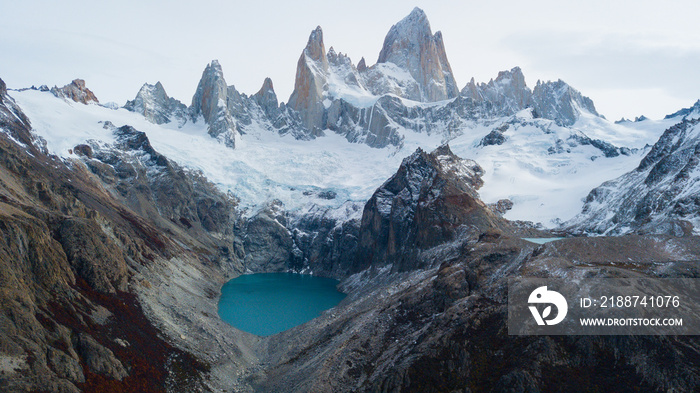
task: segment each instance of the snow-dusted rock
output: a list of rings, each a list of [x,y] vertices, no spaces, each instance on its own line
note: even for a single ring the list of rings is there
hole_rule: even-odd
[[[229,147],[235,147],[236,124],[227,107],[227,96],[228,90],[221,66],[217,60],[213,60],[204,70],[195,94],[192,100],[192,104],[190,108],[192,118],[195,122],[199,116],[202,116],[209,127],[208,131],[211,136],[222,139]]]
[[[147,83],[142,86],[135,98],[124,105],[124,108],[130,111],[143,114],[145,118],[154,123],[159,124],[170,123],[174,119],[178,119],[182,125],[187,119],[187,108],[184,104],[177,100],[168,96],[160,81],[153,85]]]
[[[407,72],[410,77],[417,83],[418,91],[409,91],[405,93],[404,98],[425,102],[433,102],[457,97],[459,91],[446,55],[441,32],[437,32],[433,35],[426,15],[421,9],[416,7],[409,15],[399,22],[392,26],[385,38],[383,46],[377,61],[378,65],[390,63]]]
[[[499,72],[497,78],[491,80],[487,83],[475,83],[474,78],[462,89],[461,95],[472,99],[476,102],[482,104],[488,102],[492,104],[495,115],[508,116],[528,107],[530,103],[532,92],[525,82],[524,76],[520,67],[514,67],[512,70]]]
[[[74,79],[71,83],[60,88],[55,86],[49,91],[57,97],[72,100],[80,103],[87,104],[92,102],[99,103],[99,101],[92,91],[87,88],[84,80],[80,79]]]
[[[596,116],[600,116],[596,110],[592,100],[584,96],[579,92],[561,80],[554,82],[549,81],[544,83],[539,80],[532,93],[531,106],[534,108],[536,116],[553,120],[559,125],[564,126],[571,126],[578,120],[582,111],[585,111]]]
[[[565,224],[578,231],[609,235],[627,233],[633,231],[648,233],[668,233],[680,236],[690,233],[694,225],[697,229],[700,225],[700,119],[686,119],[667,129],[636,169],[616,179],[604,183],[590,192],[581,213]]]
[[[354,267],[359,271],[371,265],[392,264],[394,269],[399,271],[420,268],[417,252],[455,239],[460,232],[475,231],[476,235],[494,229],[506,228],[506,223],[481,201],[476,190],[483,185],[482,176],[485,172],[475,161],[458,158],[446,144],[429,153],[419,148],[410,156],[404,159],[396,174],[377,189],[364,208],[361,224],[358,257]]]
[[[261,88],[257,93],[252,96],[252,99],[261,107],[264,112],[268,117],[273,118],[277,115],[278,107],[278,100],[274,89],[272,80],[266,77]]]
[[[688,108],[684,108],[672,114],[665,116],[665,119],[677,119],[680,121],[685,118],[687,119],[700,117],[700,99],[694,105]]]

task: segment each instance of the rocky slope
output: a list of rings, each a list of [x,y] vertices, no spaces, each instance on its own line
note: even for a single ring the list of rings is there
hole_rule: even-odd
[[[115,129],[121,143],[109,152],[86,145],[76,147],[83,160],[65,161],[45,153],[41,140],[32,135],[29,121],[6,93],[4,83],[0,83],[0,157],[0,228],[1,280],[0,301],[3,310],[0,316],[0,385],[9,391],[164,391],[167,385],[196,390],[204,386],[201,373],[210,367],[172,344],[145,314],[143,303],[138,300],[139,289],[147,292],[150,285],[142,272],[166,262],[176,254],[194,268],[207,263],[224,266],[217,271],[235,271],[235,256],[222,252],[222,238],[209,235],[206,226],[215,231],[222,218],[207,216],[213,212],[206,199],[180,193],[178,188],[192,183],[192,179],[151,149],[143,136],[129,128]],[[220,194],[202,181],[198,189],[207,189],[208,199]],[[188,217],[179,206],[189,204],[193,210]],[[232,224],[227,220],[223,232],[231,231]],[[157,211],[172,213],[162,217]]]
[[[666,233],[682,236],[697,232],[700,224],[700,185],[698,181],[698,163],[700,163],[700,120],[686,117],[693,112],[692,109],[678,115],[683,117],[682,121],[666,130],[636,169],[616,179],[611,180],[592,190],[586,199],[582,212],[566,224],[577,231],[599,234],[619,235],[634,231],[642,233]]]

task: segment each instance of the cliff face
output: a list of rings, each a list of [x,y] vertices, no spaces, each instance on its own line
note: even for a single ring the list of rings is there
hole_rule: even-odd
[[[204,70],[191,104],[190,110],[193,120],[196,121],[199,116],[202,116],[208,125],[208,131],[211,136],[220,139],[230,147],[235,147],[235,138],[237,134],[236,123],[228,109],[228,87],[224,78],[221,66],[217,60],[213,60]]]
[[[323,129],[323,95],[329,70],[329,66],[324,43],[322,30],[319,25],[311,34],[306,46],[298,60],[294,90],[289,99],[288,106],[300,113],[303,126],[314,134]]]
[[[494,214],[479,198],[476,191],[483,183],[481,176],[484,170],[473,161],[460,159],[445,145],[428,154],[420,149],[403,161],[396,174],[379,188],[365,206],[360,231],[357,271],[373,266],[392,263],[397,270],[411,270],[419,268],[417,255],[420,251],[455,240],[461,231],[475,231],[481,233],[506,227],[505,222]]]
[[[421,9],[416,8],[405,18],[391,27],[386,37],[377,61],[378,64],[391,63],[408,72],[419,85],[420,91],[404,98],[426,102],[439,101],[456,97],[459,91],[447,58],[441,33],[437,32],[433,35],[426,15]]]

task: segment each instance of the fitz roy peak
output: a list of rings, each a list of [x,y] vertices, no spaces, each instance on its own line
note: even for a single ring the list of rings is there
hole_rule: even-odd
[[[408,71],[419,86],[419,91],[405,97],[416,101],[431,102],[454,98],[460,93],[446,55],[441,32],[436,32],[433,36],[426,14],[419,8],[415,8],[410,14],[392,27],[386,37],[376,64],[392,63],[404,70]]]

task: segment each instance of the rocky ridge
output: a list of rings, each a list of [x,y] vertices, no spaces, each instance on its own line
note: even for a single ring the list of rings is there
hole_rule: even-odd
[[[466,132],[476,124],[497,122],[528,108],[535,117],[550,120],[559,127],[572,127],[584,112],[598,117],[592,101],[562,81],[538,83],[533,91],[526,85],[522,71],[518,67],[502,72],[487,84],[471,81],[459,92],[449,64],[440,31],[433,35],[426,14],[416,7],[407,17],[391,27],[385,38],[377,63],[368,67],[363,57],[356,67],[348,56],[331,48],[326,50],[321,26],[313,30],[298,60],[294,89],[287,103],[279,103],[270,79],[266,79],[259,93],[248,96],[227,85],[219,61],[213,61],[205,69],[188,112],[193,122],[202,117],[212,136],[234,148],[236,139],[248,129],[273,131],[283,135],[289,134],[298,139],[313,139],[329,131],[343,135],[349,142],[366,144],[376,148],[391,146],[401,148],[407,131],[442,136],[446,142],[459,133]],[[184,108],[173,99],[168,99],[161,86],[144,85],[136,98],[124,107],[137,111],[159,124],[174,115],[182,125]]]
[[[99,103],[97,98],[92,91],[87,88],[84,80],[80,79],[74,79],[71,83],[60,88],[55,86],[49,91],[57,97],[67,99],[84,104],[87,104],[92,102]]]
[[[697,172],[700,161],[700,119],[689,119],[685,116],[682,121],[666,130],[636,169],[616,179],[611,180],[592,190],[586,199],[582,212],[565,225],[574,230],[596,234],[617,235],[633,232],[648,233],[666,233],[681,236],[696,232],[700,224],[700,200],[698,196],[699,188]]]

